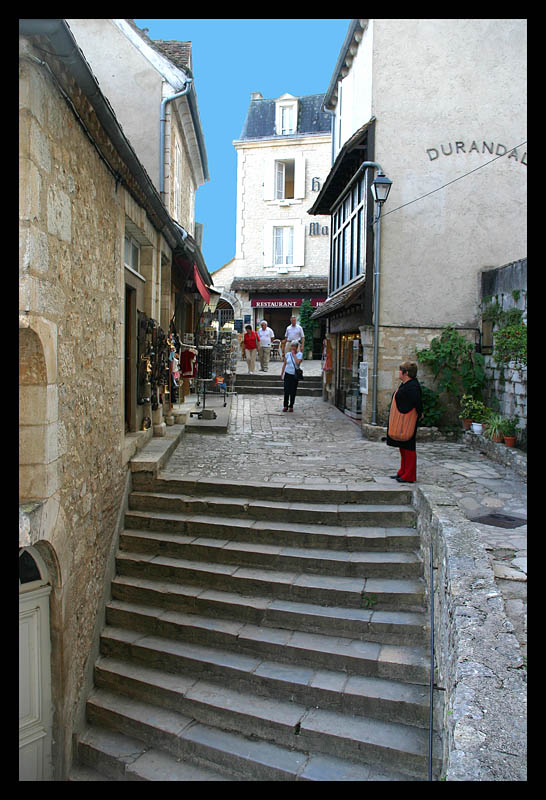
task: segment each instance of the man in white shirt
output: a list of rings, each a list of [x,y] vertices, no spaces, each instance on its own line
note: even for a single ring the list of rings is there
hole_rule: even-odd
[[[272,342],[275,337],[274,331],[269,327],[266,320],[262,320],[257,331],[258,336],[260,340],[259,356],[260,362],[260,367],[261,371],[268,371]]]
[[[284,355],[286,347],[286,343],[291,344],[291,342],[297,342],[300,346],[302,354],[304,349],[304,342],[305,338],[303,328],[297,324],[297,318],[294,314],[291,318],[291,324],[286,329],[284,338],[281,344],[282,353]]]

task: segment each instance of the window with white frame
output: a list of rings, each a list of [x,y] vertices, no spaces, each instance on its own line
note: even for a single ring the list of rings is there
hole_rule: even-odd
[[[297,98],[287,93],[276,100],[276,111],[275,126],[276,134],[282,136],[295,134],[297,130],[298,102]]]
[[[264,226],[264,268],[280,272],[299,271],[304,264],[305,227],[300,219],[288,220],[269,220]]]
[[[285,200],[300,201],[305,198],[306,184],[306,160],[303,152],[296,152],[292,157],[284,158],[279,158],[272,155],[268,156],[265,161],[264,184],[263,182],[264,200],[277,202]]]
[[[140,264],[140,245],[129,233],[125,233],[124,240],[124,265],[137,272],[139,272]]]
[[[294,199],[294,184],[295,162],[293,158],[287,160],[275,161],[275,199]]]
[[[292,266],[294,262],[294,231],[293,227],[283,226],[273,228],[274,239],[273,254],[273,262],[274,266]]]

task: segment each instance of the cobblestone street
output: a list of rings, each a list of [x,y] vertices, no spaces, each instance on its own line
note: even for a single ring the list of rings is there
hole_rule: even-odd
[[[392,483],[391,477],[399,469],[399,451],[380,442],[369,441],[361,437],[360,425],[320,398],[297,397],[293,414],[282,413],[282,397],[260,395],[235,395],[233,399],[228,434],[186,433],[163,471],[165,475],[183,475],[191,478],[212,477],[280,483],[287,482],[306,484],[354,484],[363,482]],[[487,514],[498,513],[521,518],[523,525],[510,529],[493,525],[474,523],[492,558],[496,577],[504,598],[507,612],[524,652],[526,647],[527,489],[525,481],[509,468],[495,462],[463,443],[423,442],[417,445],[417,482],[449,489],[467,518],[474,520]],[[321,362],[305,362],[305,374],[318,374]],[[276,363],[271,368],[280,372],[280,364]],[[240,363],[238,370],[246,371],[246,365]]]

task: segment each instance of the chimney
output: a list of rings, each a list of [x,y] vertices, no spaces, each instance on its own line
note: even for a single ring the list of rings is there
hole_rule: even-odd
[[[256,100],[260,100],[264,98],[260,92],[251,92],[251,101]]]

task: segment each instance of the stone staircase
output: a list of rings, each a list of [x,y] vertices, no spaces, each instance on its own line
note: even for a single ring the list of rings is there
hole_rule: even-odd
[[[117,557],[117,566],[95,671],[95,686],[87,702],[87,727],[77,742],[77,761],[69,780],[309,780],[426,780],[428,775],[429,669],[422,574],[411,489],[370,486],[329,488],[153,478],[136,472]],[[435,753],[441,750],[435,733]]]
[[[280,376],[272,373],[259,372],[248,374],[237,374],[235,388],[238,394],[257,394],[278,395],[282,396],[284,392],[283,381]],[[305,375],[305,362],[303,362],[304,378],[298,385],[298,396],[322,397],[322,375],[313,376]]]

